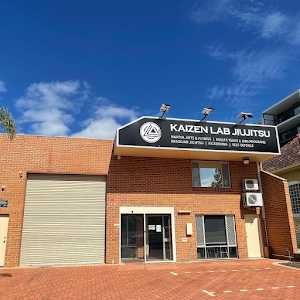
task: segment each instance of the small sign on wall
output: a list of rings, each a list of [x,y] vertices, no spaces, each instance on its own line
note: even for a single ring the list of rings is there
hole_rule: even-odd
[[[7,207],[8,205],[8,200],[0,200],[0,208],[3,207]]]
[[[156,225],[156,232],[161,232],[161,225]]]
[[[148,230],[155,230],[155,225],[148,225]]]

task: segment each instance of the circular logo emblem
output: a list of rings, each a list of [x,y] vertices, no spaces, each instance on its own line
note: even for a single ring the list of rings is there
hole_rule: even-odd
[[[143,139],[144,140],[149,143],[154,143],[158,141],[161,137],[161,129],[156,123],[150,122],[146,122],[148,123],[144,123],[140,128],[140,134]]]

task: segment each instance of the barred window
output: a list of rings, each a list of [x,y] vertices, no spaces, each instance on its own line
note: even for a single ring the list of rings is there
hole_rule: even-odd
[[[197,252],[197,258],[200,259],[228,258],[238,258],[237,242],[236,237],[235,223],[235,219],[234,215],[196,215],[196,230]]]
[[[213,162],[192,162],[192,178],[194,187],[201,187],[224,188],[230,188],[231,186],[229,168],[229,163]]]
[[[300,214],[300,183],[296,183],[294,184],[290,184],[289,187],[291,202],[292,206],[292,210],[293,214]]]

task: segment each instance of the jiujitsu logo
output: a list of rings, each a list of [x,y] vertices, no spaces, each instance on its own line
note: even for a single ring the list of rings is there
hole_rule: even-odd
[[[140,134],[143,139],[147,142],[150,143],[154,143],[158,141],[161,137],[161,130],[159,126],[155,123],[151,122],[146,122],[148,123],[144,123],[140,128]]]

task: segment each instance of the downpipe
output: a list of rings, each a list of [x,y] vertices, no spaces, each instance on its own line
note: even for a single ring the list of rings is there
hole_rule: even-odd
[[[267,230],[266,221],[266,217],[264,204],[263,202],[262,211],[262,216],[264,224],[265,233],[266,239],[266,246],[269,247],[269,243]],[[262,195],[262,186],[261,175],[260,171],[261,173],[261,168],[259,162],[256,162],[257,166],[257,170],[259,185],[259,190]]]
[[[288,256],[284,255],[273,254],[273,256],[281,257],[288,258],[289,258],[289,261],[291,261],[294,257],[290,255],[290,251],[287,247],[286,250],[288,252]]]

